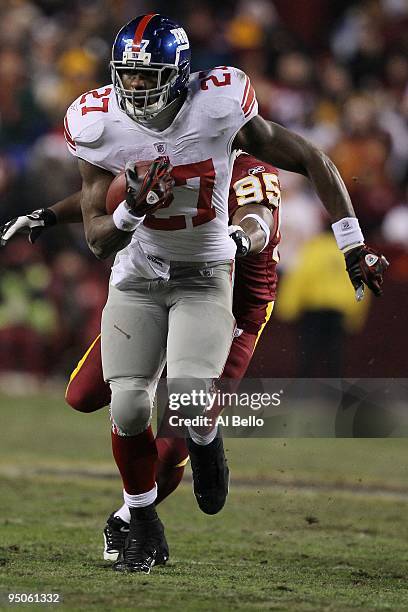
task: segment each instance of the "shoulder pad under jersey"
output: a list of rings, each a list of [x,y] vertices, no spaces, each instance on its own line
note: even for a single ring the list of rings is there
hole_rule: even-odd
[[[112,101],[112,86],[106,86],[85,93],[78,97],[69,107],[64,119],[64,135],[70,152],[79,156],[78,147],[87,147],[91,148],[100,142],[108,115]]]
[[[258,113],[258,105],[254,90],[251,85],[249,77],[242,71],[234,67],[223,66],[193,74],[190,81],[190,86],[193,96],[197,101],[208,119],[224,122],[223,129],[233,137],[243,125]]]

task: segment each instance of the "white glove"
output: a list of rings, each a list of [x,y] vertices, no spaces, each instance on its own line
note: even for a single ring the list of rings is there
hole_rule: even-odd
[[[10,239],[17,234],[28,234],[30,243],[34,243],[45,228],[55,225],[57,221],[55,213],[49,209],[38,209],[27,215],[17,217],[10,220],[0,227],[0,246],[5,246]]]

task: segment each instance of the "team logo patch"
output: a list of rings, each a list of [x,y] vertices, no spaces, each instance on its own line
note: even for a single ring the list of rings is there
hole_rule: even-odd
[[[265,172],[265,167],[263,166],[256,166],[258,167],[251,168],[248,172],[248,174],[252,175],[257,174],[255,173]]]
[[[368,266],[371,267],[375,265],[379,259],[378,256],[371,254],[367,254],[365,257],[365,261]]]
[[[159,196],[155,193],[153,191],[149,191],[146,197],[146,201],[149,205],[153,205],[157,203],[159,199]]]
[[[175,38],[177,44],[174,63],[177,65],[179,64],[181,50],[182,51],[189,49],[189,43],[187,35],[183,28],[178,28],[170,30]]]
[[[166,143],[162,142],[157,142],[159,143],[154,143],[154,146],[158,154],[163,155],[166,151],[166,147],[167,147]]]
[[[188,45],[189,41],[186,33],[184,29],[180,27],[175,29],[170,30],[171,32],[174,36],[178,44],[184,44]]]
[[[211,268],[205,268],[199,270],[200,275],[201,275],[208,278],[213,276],[213,269]]]

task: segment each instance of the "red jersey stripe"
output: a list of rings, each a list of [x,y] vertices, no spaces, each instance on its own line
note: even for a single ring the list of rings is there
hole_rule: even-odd
[[[249,88],[250,84],[250,81],[247,75],[246,78],[246,79],[244,91],[241,103],[241,107],[243,108],[245,103]]]
[[[73,140],[69,135],[65,129],[64,130],[64,135],[65,139],[69,145],[70,144],[73,148],[76,148],[75,142]]]
[[[151,13],[153,14],[148,14],[144,16],[138,25],[135,32],[132,47],[133,50],[140,50],[140,46],[145,29],[148,24],[155,15],[158,15],[155,13]]]
[[[76,146],[71,144],[67,138],[65,133],[64,132],[65,139],[68,146],[71,150],[76,151]]]
[[[246,115],[251,105],[255,98],[255,94],[254,90],[251,85],[249,91],[244,107],[243,105],[243,111],[245,115]]]
[[[64,127],[64,135],[65,137],[70,143],[71,144],[75,146],[75,142],[73,140],[65,129]]]
[[[73,146],[75,147],[75,143],[72,137],[66,128],[65,126],[64,129],[64,136],[67,141]]]
[[[251,105],[250,106],[248,110],[245,114],[245,117],[248,117],[251,113],[253,109],[254,105],[255,106],[256,99],[254,96],[254,98]]]
[[[67,133],[73,142],[73,140],[72,135],[69,128],[67,118],[65,115],[64,120],[64,127]]]

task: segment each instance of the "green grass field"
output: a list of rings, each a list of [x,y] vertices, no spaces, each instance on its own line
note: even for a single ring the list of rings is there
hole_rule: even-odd
[[[79,415],[70,410],[59,398],[37,397],[24,399],[1,396],[0,467],[0,609],[7,609],[7,593],[60,593],[63,602],[55,607],[66,610],[180,610],[190,611],[259,610],[306,611],[408,610],[408,448],[405,439],[318,439],[226,440],[232,477],[231,493],[226,508],[216,517],[205,516],[197,509],[188,479],[160,508],[170,546],[171,560],[165,568],[155,568],[150,575],[117,575],[102,558],[102,531],[107,515],[121,503],[121,487],[111,460],[107,414]],[[24,604],[17,607],[36,610],[45,606]]]

